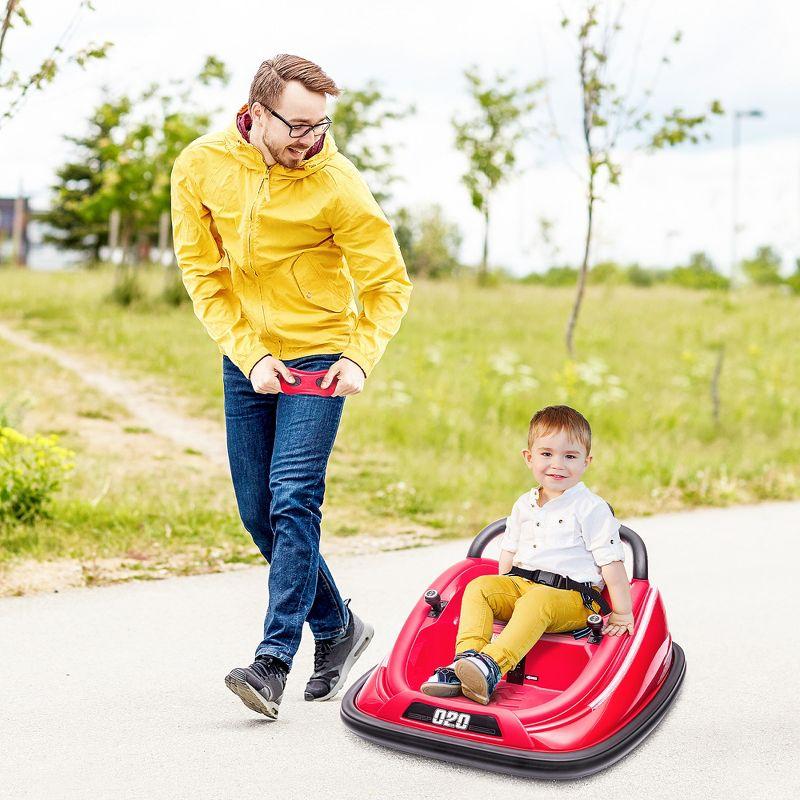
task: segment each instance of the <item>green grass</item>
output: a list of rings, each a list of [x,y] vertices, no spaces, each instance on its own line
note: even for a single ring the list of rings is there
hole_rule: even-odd
[[[253,560],[258,555],[251,546],[234,515],[215,510],[196,507],[179,494],[175,494],[170,501],[162,504],[142,504],[143,495],[139,495],[139,502],[116,504],[110,502],[97,506],[80,499],[60,499],[54,506],[51,518],[41,519],[34,524],[0,527],[0,561],[23,557],[45,560],[57,558],[96,558],[128,555],[133,558],[163,550],[180,551],[190,548],[210,550],[216,548],[234,551],[234,560],[252,552]]]
[[[694,292],[677,288],[589,287],[575,338],[577,363],[567,360],[563,339],[573,291],[513,283],[480,289],[468,282],[417,282],[407,319],[361,395],[348,401],[328,480],[328,508],[340,510],[332,528],[343,535],[369,531],[384,519],[405,520],[439,529],[444,534],[466,535],[509,510],[514,499],[531,484],[520,455],[531,415],[544,404],[567,403],[581,410],[593,424],[595,461],[583,479],[610,502],[621,516],[800,496],[800,364],[795,348],[800,336],[800,299],[772,290],[740,290],[734,293]],[[148,299],[125,310],[103,301],[112,284],[109,272],[42,274],[5,271],[0,316],[46,340],[78,351],[89,351],[116,368],[157,378],[192,401],[197,413],[221,419],[220,356],[188,306],[173,308]],[[720,384],[720,420],[712,417],[711,380],[720,344],[725,348]],[[144,274],[148,298],[154,298],[162,287],[162,275]]]
[[[254,550],[238,518],[228,475],[222,469],[201,468],[196,457],[154,451],[164,444],[132,424],[125,409],[100,396],[77,377],[47,359],[37,358],[4,343],[0,351],[0,421],[27,433],[58,434],[60,444],[76,452],[75,469],[55,497],[48,517],[31,524],[0,522],[0,565],[22,558],[45,560],[61,558],[79,559],[176,553],[193,550],[201,560],[204,552],[214,550],[236,559],[249,558]],[[102,413],[87,414],[85,409],[102,403]]]

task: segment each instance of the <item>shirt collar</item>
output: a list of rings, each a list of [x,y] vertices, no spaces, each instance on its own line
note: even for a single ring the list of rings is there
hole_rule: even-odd
[[[549,505],[554,503],[558,503],[562,500],[572,500],[575,496],[579,494],[586,488],[583,482],[579,481],[578,483],[563,492],[560,496],[555,498],[547,503]],[[538,486],[531,489],[530,496],[530,501],[533,506],[540,507],[538,502],[540,486]]]

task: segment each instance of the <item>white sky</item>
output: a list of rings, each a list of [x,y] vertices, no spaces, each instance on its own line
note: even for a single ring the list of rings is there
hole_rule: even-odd
[[[226,61],[234,77],[228,89],[203,97],[203,107],[226,107],[217,120],[221,128],[246,97],[250,81],[260,61],[278,52],[298,53],[318,62],[341,86],[357,88],[373,77],[400,103],[417,105],[417,115],[386,132],[401,145],[394,160],[405,181],[396,185],[394,202],[415,205],[438,201],[464,231],[463,259],[474,263],[481,252],[481,222],[459,180],[465,163],[453,146],[451,115],[467,108],[463,69],[474,62],[486,73],[513,69],[521,82],[549,76],[551,104],[574,168],[580,167],[579,114],[574,44],[557,24],[562,15],[581,7],[577,2],[552,3],[512,0],[501,3],[444,0],[383,3],[372,0],[290,3],[184,0],[122,2],[95,0],[96,12],[82,14],[67,49],[107,38],[115,43],[109,60],[63,73],[45,92],[32,96],[17,117],[0,130],[0,196],[14,195],[21,186],[39,208],[46,205],[55,168],[71,155],[63,134],[80,135],[104,85],[133,93],[147,83],[195,74],[207,53]],[[727,110],[760,108],[764,119],[745,119],[742,126],[739,255],[749,255],[759,243],[771,243],[783,254],[787,273],[800,253],[800,54],[796,41],[800,6],[776,1],[642,0],[630,2],[615,74],[640,90],[651,84],[657,62],[672,31],[682,29],[684,36],[671,65],[659,71],[651,108],[657,113],[679,105],[692,112],[718,97]],[[677,262],[694,250],[705,249],[725,272],[731,255],[732,203],[731,119],[727,117],[714,123],[711,142],[649,156],[636,153],[625,157],[621,188],[610,190],[600,210],[594,259],[612,258],[654,265]],[[521,151],[519,177],[498,192],[491,231],[490,260],[520,273],[542,268],[554,253],[540,240],[538,219],[552,219],[557,260],[575,263],[581,256],[584,217],[582,187],[558,146],[531,142]],[[78,0],[26,0],[34,28],[10,31],[4,68],[32,69],[69,24]]]

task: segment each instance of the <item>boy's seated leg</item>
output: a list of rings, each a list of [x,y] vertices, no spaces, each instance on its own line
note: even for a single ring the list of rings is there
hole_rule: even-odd
[[[512,616],[515,604],[523,593],[525,580],[516,576],[500,575],[483,575],[469,582],[463,594],[458,632],[455,649],[457,654],[469,650],[480,652],[488,645],[491,640],[494,619],[507,622]]]
[[[511,617],[503,630],[494,641],[484,647],[482,652],[496,661],[503,675],[520,662],[546,631],[574,630],[585,625],[588,612],[579,593],[574,591],[567,591],[525,581],[526,585],[522,595],[516,603]]]

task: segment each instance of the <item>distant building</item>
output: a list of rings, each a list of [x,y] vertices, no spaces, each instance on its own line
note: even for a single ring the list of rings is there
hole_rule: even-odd
[[[28,197],[0,198],[0,266],[11,264],[25,266],[33,270],[60,270],[79,263],[84,254],[60,250],[56,246],[43,242],[43,236],[51,228],[36,218],[36,211],[31,208]]]
[[[0,263],[7,263],[11,262],[26,265],[28,257],[30,242],[28,236],[28,229],[31,213],[28,198],[23,197],[13,198],[0,198]]]

